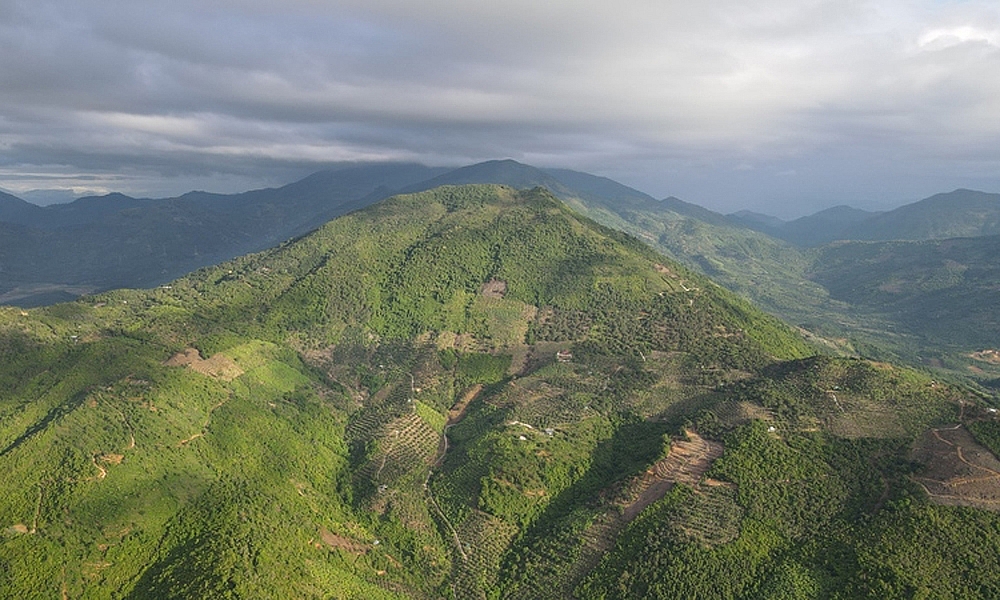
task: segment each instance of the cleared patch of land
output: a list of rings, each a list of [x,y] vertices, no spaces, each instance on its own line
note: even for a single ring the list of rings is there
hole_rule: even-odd
[[[635,499],[624,507],[623,518],[626,524],[634,519],[647,507],[664,496],[675,484],[680,483],[695,487],[714,461],[722,455],[723,447],[721,443],[705,439],[691,431],[687,431],[688,440],[678,440],[673,442],[668,455],[653,465],[640,479],[639,488],[645,488]]]
[[[331,532],[325,528],[321,528],[319,533],[321,542],[331,549],[336,549],[345,551],[349,553],[359,555],[367,553],[371,549],[371,545],[340,535]],[[315,546],[321,547],[318,542]]]
[[[244,371],[230,358],[218,353],[207,359],[202,359],[199,351],[194,348],[188,348],[173,356],[164,363],[167,366],[185,366],[204,375],[225,381],[231,381],[242,375]]]
[[[604,512],[596,517],[582,535],[584,541],[578,558],[569,573],[567,589],[571,589],[598,564],[602,557],[613,548],[618,535],[646,508],[662,498],[678,483],[698,488],[702,478],[714,461],[724,453],[723,444],[700,437],[695,431],[685,431],[686,439],[673,440],[669,454],[655,463],[644,473],[631,479],[615,492],[611,492],[611,500]],[[711,486],[729,488],[732,484],[712,480]]]
[[[973,359],[994,364],[1000,364],[1000,350],[992,349],[987,349],[969,354],[968,356]]]
[[[931,501],[939,504],[965,506],[991,510],[1000,510],[1000,461],[988,449],[976,442],[970,433],[961,424],[949,427],[933,429],[924,434],[916,444],[910,457],[924,464],[924,469],[913,478],[927,493]]]

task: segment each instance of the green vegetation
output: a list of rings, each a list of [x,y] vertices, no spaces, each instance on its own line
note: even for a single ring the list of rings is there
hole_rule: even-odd
[[[828,351],[937,369],[942,377],[972,379],[985,385],[1000,376],[1000,363],[973,359],[971,353],[992,348],[1000,333],[995,302],[997,235],[990,235],[997,210],[994,196],[958,191],[970,196],[969,204],[947,208],[951,195],[943,195],[856,223],[858,239],[882,239],[898,226],[899,238],[913,241],[873,242],[836,242],[817,248],[802,248],[725,220],[722,216],[687,210],[685,215],[656,204],[617,203],[565,195],[569,204],[602,223],[629,232],[670,257],[705,274],[768,311],[811,332],[813,341]],[[942,239],[949,233],[984,236],[965,239]],[[862,224],[879,222],[879,226],[862,232]]]
[[[852,242],[823,247],[808,276],[829,290],[832,298],[848,303],[859,311],[890,319],[915,339],[913,346],[935,346],[942,350],[980,350],[993,347],[1000,334],[1000,325],[993,296],[1000,281],[1000,268],[996,261],[1000,247],[1000,236],[917,242]],[[982,367],[990,369],[989,362],[978,361]]]
[[[996,455],[1000,457],[1000,423],[993,421],[975,421],[968,425],[969,431],[975,436],[976,440],[985,446]]]
[[[0,589],[5,597],[172,598],[335,598],[698,597],[889,597],[965,589],[987,598],[994,590],[996,519],[984,511],[931,505],[911,477],[917,468],[907,450],[926,430],[963,418],[980,399],[914,372],[859,360],[809,356],[811,348],[793,331],[707,279],[573,212],[542,189],[519,192],[499,186],[461,186],[395,198],[330,222],[314,233],[265,252],[205,268],[155,291],[120,290],[34,311],[0,309]]]

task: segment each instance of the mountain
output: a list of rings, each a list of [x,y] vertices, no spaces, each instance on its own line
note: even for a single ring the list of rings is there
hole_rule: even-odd
[[[12,203],[28,215],[22,215],[13,209],[0,214],[0,221],[27,227],[14,243],[0,244],[0,263],[7,267],[0,271],[0,301],[32,306],[50,300],[53,289],[94,291],[116,287],[144,287],[159,284],[193,269],[265,248],[305,233],[336,216],[367,205],[401,191],[423,191],[447,184],[494,183],[524,189],[542,185],[579,210],[584,210],[607,223],[636,218],[648,212],[675,223],[696,219],[725,224],[725,217],[674,198],[659,200],[608,179],[565,169],[542,170],[510,160],[490,161],[457,169],[430,168],[411,164],[378,164],[353,166],[319,173],[283,187],[229,195],[194,192],[173,199],[139,200],[118,194],[83,198],[71,203],[40,208],[20,201]]]
[[[826,287],[834,299],[846,302],[860,310],[885,315],[910,332],[936,344],[968,349],[994,347],[1000,339],[1000,258],[1000,235],[914,242],[846,242],[823,247],[806,276]]]
[[[827,239],[851,237],[848,229],[897,214],[878,215],[841,206],[782,225],[769,236],[765,225],[718,214],[675,198],[657,199],[606,178],[565,169],[540,169],[507,159],[452,169],[405,164],[372,164],[347,166],[324,171],[283,187],[229,195],[194,192],[173,199],[141,200],[118,195],[88,198],[67,205],[41,208],[8,199],[5,205],[29,212],[0,239],[0,302],[30,306],[68,300],[77,295],[117,287],[146,287],[161,284],[192,270],[301,236],[333,217],[369,205],[402,190],[416,192],[447,184],[496,183],[524,189],[542,185],[576,210],[605,225],[628,232],[663,253],[703,273],[781,318],[805,329],[833,351],[922,364],[946,364],[952,373],[973,374],[984,381],[1000,377],[1000,368],[968,357],[990,346],[982,340],[993,330],[987,326],[960,348],[958,331],[968,331],[970,321],[957,311],[932,313],[957,319],[954,335],[936,336],[936,330],[948,330],[948,320],[924,318],[919,311],[879,310],[848,293],[825,275],[835,266],[844,282],[864,277],[869,268],[890,279],[890,272],[865,262],[846,263],[823,248],[803,248]],[[992,306],[989,286],[970,285],[960,289],[968,307]],[[990,259],[983,255],[970,272],[990,268]],[[921,290],[908,292],[912,306],[921,306]],[[899,209],[903,213],[933,203],[929,200]],[[956,219],[961,220],[964,208],[976,207],[959,203]],[[942,300],[927,297],[926,306],[942,305]],[[977,198],[992,198],[990,194],[970,193]],[[882,266],[906,267],[897,261]],[[828,270],[821,261],[833,260]]]
[[[402,191],[407,192],[424,191],[444,185],[456,185],[494,183],[521,189],[543,186],[555,193],[566,191],[559,181],[542,170],[510,159],[505,160],[493,160],[449,170],[435,177],[415,183]]]
[[[808,253],[786,242],[732,222],[725,216],[675,198],[660,200],[608,179],[565,169],[539,169],[510,160],[491,161],[457,169],[411,187],[413,191],[433,188],[436,184],[495,183],[522,188],[533,186],[544,186],[574,209],[604,225],[632,234],[662,253],[709,276],[725,287],[751,299],[766,310],[796,324],[837,324],[854,320],[845,316],[842,303],[832,301],[828,292],[820,285],[805,276],[813,258]],[[865,318],[863,326],[871,327],[872,321]],[[842,333],[841,329],[833,328],[834,333]],[[835,346],[842,351],[843,343]]]
[[[850,226],[844,239],[865,240],[925,240],[1000,234],[1000,195],[964,189],[960,189],[949,193],[938,194],[917,202],[903,206]]]
[[[154,290],[120,290],[35,310],[0,308],[0,587],[9,597],[174,598],[373,598],[895,597],[969,590],[988,598],[1000,590],[994,543],[1000,533],[991,480],[969,484],[967,468],[988,468],[999,429],[979,397],[892,365],[815,356],[791,330],[706,279],[626,236],[582,217],[546,191],[482,185],[443,188],[389,199],[348,214],[279,247],[203,269]]]
[[[0,205],[0,222],[8,223],[47,230],[78,226],[98,222],[124,210],[141,208],[151,201],[137,199],[117,193],[100,196],[88,196],[79,198],[72,202],[41,207],[13,197],[16,202],[5,202]]]
[[[848,206],[840,205],[786,223],[776,230],[772,234],[793,244],[803,247],[815,247],[840,239],[852,239],[851,229],[878,217],[882,213],[866,211]]]
[[[0,191],[0,222],[16,224],[30,224],[41,218],[40,215],[44,212],[41,208],[14,196]]]
[[[905,205],[887,212],[870,212],[846,206],[837,206],[788,222],[775,222],[765,215],[750,213],[737,213],[728,217],[733,223],[759,231],[801,247],[817,247],[838,240],[886,241],[893,240],[925,240],[983,236],[1000,234],[1000,195],[963,189],[948,193],[938,194],[917,202]]]
[[[774,216],[747,210],[742,210],[726,215],[730,220],[738,225],[764,232],[781,227],[786,221]]]
[[[745,211],[726,216],[730,222],[745,227],[762,232],[800,247],[817,247],[840,239],[850,239],[849,229],[882,213],[866,211],[841,204],[789,222],[767,215]]]
[[[443,170],[412,164],[381,164],[347,167],[321,172],[284,187],[227,195],[194,192],[175,198],[156,200],[138,200],[119,194],[82,198],[68,204],[37,207],[16,199],[0,202],[0,221],[24,227],[15,240],[0,240],[0,300],[28,306],[43,304],[55,289],[92,291],[120,287],[145,287],[160,284],[195,269],[275,245],[287,239],[307,233],[333,217],[388,197],[397,189],[438,174]]]
[[[985,349],[992,349],[999,334],[993,315],[997,310],[994,276],[1000,254],[990,252],[995,242],[987,236],[976,240],[948,240],[938,243],[904,242],[889,244],[893,252],[882,252],[876,244],[847,242],[819,245],[821,241],[846,235],[851,223],[866,223],[881,215],[841,206],[781,225],[780,239],[740,224],[730,215],[720,222],[715,212],[691,210],[678,202],[659,201],[645,209],[632,205],[625,208],[608,199],[599,203],[568,195],[563,198],[574,208],[606,225],[629,232],[665,254],[713,278],[727,288],[745,296],[769,312],[803,328],[831,350],[938,368],[952,376],[971,377],[988,385],[1000,375],[1000,364],[975,358]],[[922,282],[896,289],[901,281]],[[878,292],[880,288],[895,289],[894,293]]]
[[[72,202],[81,197],[81,195],[71,190],[57,189],[38,189],[21,193],[20,198],[38,206],[45,206],[55,204],[63,204]]]
[[[663,203],[644,193],[607,178],[568,169],[547,169],[543,171],[556,179],[561,185],[557,186],[561,191],[564,187],[573,196],[589,202],[599,204],[607,208],[626,209],[646,209],[659,210],[664,208]]]
[[[697,219],[702,222],[719,226],[727,226],[731,225],[730,221],[723,215],[694,204],[686,202],[675,197],[666,197],[662,202],[665,208],[681,216]]]

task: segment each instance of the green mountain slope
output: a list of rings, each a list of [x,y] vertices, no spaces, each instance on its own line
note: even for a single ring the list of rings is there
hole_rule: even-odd
[[[14,196],[0,191],[0,222],[23,225],[35,222],[44,213],[43,209]]]
[[[999,364],[972,356],[986,349],[993,349],[997,341],[995,277],[997,259],[995,237],[945,240],[939,242],[843,243],[804,249],[747,227],[738,226],[707,210],[708,216],[667,201],[635,202],[627,191],[604,187],[605,197],[598,199],[568,188],[561,197],[571,206],[606,225],[631,233],[661,252],[705,274],[772,313],[809,331],[831,350],[929,366],[989,383],[1000,376]],[[862,211],[834,209],[788,224],[788,237],[801,234],[808,237],[810,230],[841,231],[850,224],[875,217]],[[590,176],[577,175],[580,190]],[[958,206],[959,219],[966,209]],[[615,194],[626,199],[617,203]],[[979,194],[991,203],[989,195]]]
[[[0,242],[0,301],[35,307],[50,301],[54,289],[75,294],[118,287],[145,287],[160,284],[196,269],[254,251],[259,251],[296,236],[303,235],[334,217],[386,198],[400,188],[443,171],[414,164],[359,165],[321,172],[284,187],[227,195],[192,192],[173,199],[135,199],[119,194],[82,198],[68,204],[37,207],[16,199],[0,202],[0,222],[19,227],[19,238]]]
[[[300,598],[673,597],[679,589],[700,597],[785,597],[799,589],[824,597],[858,597],[856,582],[873,598],[968,584],[984,598],[998,590],[990,544],[1000,534],[987,487],[953,491],[946,501],[979,508],[938,506],[958,466],[941,467],[925,430],[958,420],[971,423],[990,444],[990,416],[976,397],[905,370],[855,360],[816,358],[790,329],[707,280],[625,236],[578,215],[545,191],[462,185],[394,198],[334,220],[300,240],[199,271],[156,290],[112,292],[34,311],[0,308],[0,589],[6,597],[173,598]],[[970,437],[958,441],[976,461],[992,456]],[[933,571],[907,572],[908,547]],[[968,435],[962,427],[936,431],[938,436]]]
[[[1000,195],[964,189],[960,189],[949,193],[938,194],[917,202],[903,206],[858,223],[848,229],[842,239],[865,240],[925,240],[1000,234]]]
[[[916,277],[902,259],[891,262],[897,274],[866,261],[850,263],[829,249],[801,248],[754,229],[763,229],[805,245],[851,236],[850,228],[876,222],[872,213],[839,207],[769,229],[765,225],[741,222],[671,197],[661,201],[606,178],[564,169],[539,169],[508,160],[488,162],[452,170],[402,164],[360,165],[321,172],[283,188],[232,195],[192,193],[170,200],[137,200],[114,194],[40,209],[9,196],[0,205],[0,227],[0,302],[32,306],[70,299],[76,295],[117,286],[140,287],[162,283],[187,271],[299,236],[339,214],[376,202],[400,189],[425,190],[441,184],[498,183],[520,188],[544,186],[573,208],[606,225],[629,232],[661,252],[705,274],[772,313],[815,334],[834,350],[939,366],[990,381],[1000,375],[992,365],[965,356],[988,348],[989,325],[962,342],[957,332],[970,331],[971,316],[992,305],[989,287],[964,277],[968,285],[946,292],[960,295],[960,302],[949,302],[945,292],[913,288],[907,291],[907,304],[895,293],[891,310],[857,301],[859,294],[844,293],[845,283],[870,277],[905,278]],[[988,230],[995,198],[989,194],[961,191],[937,196],[877,217],[879,231],[891,237],[937,235],[957,231],[978,234]],[[991,267],[989,256],[966,264],[970,275]],[[936,312],[921,312],[921,306],[941,306]],[[836,281],[822,274],[837,272]]]
[[[800,247],[816,247],[833,241],[851,238],[851,229],[878,216],[880,213],[861,210],[844,205],[829,208],[807,216],[779,224],[756,222],[751,219],[740,219],[734,216],[729,217],[740,223],[786,241]]]
[[[994,235],[1000,234],[1000,195],[964,189],[940,194],[884,212],[870,212],[846,206],[837,206],[788,222],[781,222],[765,215],[735,213],[727,217],[731,222],[760,231],[802,247],[815,247],[839,240],[861,240],[874,241],[909,240],[913,241]]]
[[[56,594],[143,597],[240,596],[325,596],[331,588],[345,596],[438,596],[454,569],[448,537],[422,487],[438,449],[447,411],[465,387],[506,379],[513,360],[551,362],[556,347],[569,348],[571,338],[584,343],[579,352],[612,361],[632,360],[661,349],[697,349],[705,363],[748,368],[805,348],[779,324],[728,298],[727,293],[674,265],[666,266],[637,242],[578,218],[541,191],[520,195],[511,189],[454,188],[391,201],[338,220],[294,244],[207,270],[152,292],[119,292],[26,315],[12,308],[3,314],[3,434],[4,490],[3,587],[21,598]],[[603,407],[583,428],[599,425],[593,443],[615,431],[611,407]],[[673,326],[650,330],[641,307],[675,316]],[[525,342],[563,338],[540,347]]]
[[[782,241],[733,223],[725,216],[674,198],[657,200],[643,193],[605,178],[566,169],[543,170],[509,160],[493,161],[458,169],[417,185],[417,190],[441,184],[496,183],[517,187],[544,186],[574,209],[607,226],[630,233],[664,254],[700,271],[725,287],[750,299],[763,308],[793,323],[837,322],[846,319],[839,310],[842,304],[830,300],[828,292],[804,276],[812,260],[808,253]]]
[[[912,332],[942,344],[960,348],[993,347],[1000,338],[1000,297],[996,294],[1000,282],[1000,236],[980,237],[918,242],[852,242],[833,245],[822,248],[808,275],[829,290],[833,297],[866,311],[884,314]]]

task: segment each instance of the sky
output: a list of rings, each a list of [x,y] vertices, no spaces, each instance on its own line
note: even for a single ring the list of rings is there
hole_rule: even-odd
[[[0,0],[0,187],[23,197],[116,192],[149,197],[172,196],[194,189],[227,193],[287,183],[335,162],[403,159],[442,167],[507,157],[537,166],[571,168],[609,177],[660,198],[671,195],[723,212],[749,209],[789,218],[838,204],[882,210],[960,187],[1000,192],[1000,1],[714,0],[710,2],[663,0],[493,0],[284,0],[280,2],[256,0]]]

